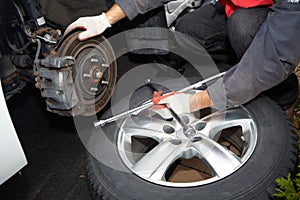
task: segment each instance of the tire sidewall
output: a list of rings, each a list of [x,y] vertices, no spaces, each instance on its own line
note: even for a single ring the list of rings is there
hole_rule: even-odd
[[[256,125],[258,134],[257,144],[253,153],[247,162],[239,169],[234,173],[216,182],[196,187],[180,188],[161,186],[147,181],[133,174],[122,162],[119,155],[117,147],[118,131],[116,124],[112,123],[105,127],[103,133],[99,133],[98,129],[92,137],[91,148],[92,154],[97,157],[106,164],[98,161],[97,158],[90,157],[89,161],[95,176],[94,178],[96,182],[117,199],[209,199],[251,199],[255,198],[262,199],[269,199],[270,195],[275,193],[275,180],[284,173],[288,173],[288,168],[292,169],[294,165],[287,166],[289,162],[289,155],[290,151],[296,143],[296,139],[290,139],[292,133],[294,134],[285,116],[279,107],[266,97],[261,97],[248,103],[245,107],[250,114]]]

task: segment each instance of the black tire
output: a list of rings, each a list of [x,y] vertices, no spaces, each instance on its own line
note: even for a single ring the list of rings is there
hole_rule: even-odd
[[[90,152],[98,156],[110,163],[110,166],[105,165],[89,154],[87,161],[87,173],[90,186],[94,195],[95,199],[116,199],[120,200],[129,199],[202,199],[238,199],[242,200],[255,199],[264,200],[269,199],[273,199],[276,185],[275,181],[278,177],[287,176],[289,172],[294,171],[297,163],[297,138],[292,125],[283,112],[274,102],[265,97],[259,97],[244,106],[249,111],[257,126],[258,134],[257,144],[252,155],[246,163],[234,173],[216,182],[196,187],[190,187],[180,188],[163,186],[149,182],[135,175],[125,166],[120,158],[116,144],[118,129],[115,123],[111,123],[104,127],[105,135],[97,133],[92,136]],[[114,145],[109,144],[103,137],[107,137]]]

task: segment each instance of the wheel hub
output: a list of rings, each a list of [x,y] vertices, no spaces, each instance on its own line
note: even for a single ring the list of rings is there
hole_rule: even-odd
[[[184,134],[186,137],[191,139],[192,138],[196,135],[196,130],[192,127],[190,125],[188,129],[184,131]]]
[[[86,94],[87,99],[88,98],[94,98],[96,94],[97,95],[101,93],[101,92],[108,83],[106,83],[108,78],[108,74],[106,71],[107,68],[101,67],[106,64],[105,63],[104,59],[102,58],[98,55],[88,55],[90,56],[83,55],[83,57],[79,65],[84,67],[81,68],[81,73],[80,80],[83,90]]]
[[[72,99],[77,99],[77,104],[74,104],[71,110],[49,108],[50,111],[63,115],[79,115],[90,116],[95,114],[104,108],[111,98],[115,86],[117,75],[117,67],[113,50],[108,41],[103,36],[96,37],[83,41],[79,41],[78,38],[80,31],[76,31],[66,38],[57,49],[57,56],[72,56],[76,61],[76,66],[72,67],[71,74],[68,81],[73,83],[72,87],[73,91],[69,91],[72,95]]]

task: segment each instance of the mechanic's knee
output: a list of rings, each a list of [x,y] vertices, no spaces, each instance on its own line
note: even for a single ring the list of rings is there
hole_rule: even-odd
[[[228,20],[228,30],[233,34],[235,33],[237,36],[244,37],[244,39],[255,36],[257,32],[266,18],[268,13],[271,10],[268,8],[250,8],[246,9],[240,9],[235,12]]]
[[[191,26],[189,25],[192,24],[188,16],[185,16],[181,18],[176,22],[175,29],[175,30],[188,36],[190,36],[194,35],[194,34],[195,29]]]
[[[211,51],[215,51],[224,48],[226,37],[227,39],[226,33],[227,27],[225,17],[225,13],[218,10],[219,8],[212,5],[207,5],[185,15],[179,18],[174,29],[178,32],[180,32],[189,37],[195,41],[207,50]],[[185,41],[181,36],[180,39],[176,38],[178,43],[181,45],[182,44],[192,43],[192,41],[187,42],[187,38]]]
[[[181,47],[189,49],[192,46],[194,46],[194,42],[192,41],[197,41],[197,44],[204,45],[204,41],[202,38],[201,32],[198,31],[198,29],[193,28],[190,17],[187,15],[178,20],[175,26],[175,30],[178,32],[183,34],[184,36],[179,35],[181,34],[176,34],[175,36],[176,40]]]
[[[235,12],[229,19],[227,24],[228,28],[228,35],[233,48],[238,56],[239,57],[243,56],[242,55],[250,45],[256,34],[265,20],[270,9],[268,8],[251,8],[249,9],[240,9]]]

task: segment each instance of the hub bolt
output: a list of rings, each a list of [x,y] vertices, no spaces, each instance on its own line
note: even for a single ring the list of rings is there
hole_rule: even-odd
[[[89,74],[83,74],[83,77],[86,78],[91,78],[91,75]]]
[[[93,86],[90,90],[94,92],[97,92],[98,90],[98,88],[94,87]]]
[[[99,62],[99,60],[95,58],[91,58],[91,62]]]

